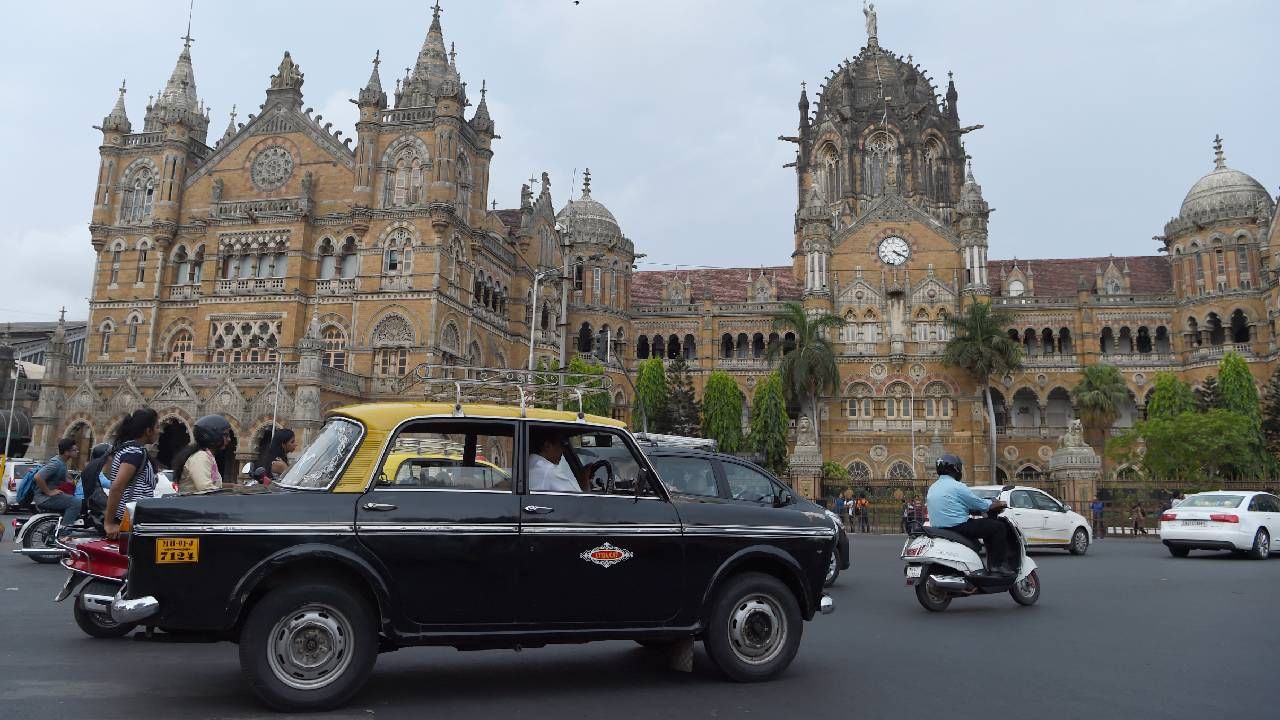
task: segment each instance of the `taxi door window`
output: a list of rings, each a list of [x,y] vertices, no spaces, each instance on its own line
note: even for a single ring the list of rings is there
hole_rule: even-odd
[[[772,502],[775,492],[775,487],[768,477],[749,467],[733,463],[722,463],[730,495],[734,499],[760,503]]]
[[[642,464],[637,451],[626,439],[622,432],[598,427],[584,428],[572,426],[545,424],[529,424],[528,492],[561,492],[606,495],[634,495],[640,482],[640,497],[657,496],[651,484],[641,481]]]
[[[1063,512],[1062,506],[1044,493],[1037,492],[1031,494],[1036,509],[1044,511],[1057,512]]]
[[[508,491],[512,489],[511,463],[514,451],[514,424],[498,422],[473,422],[441,419],[418,421],[405,426],[393,440],[379,477],[379,486],[389,489],[407,489]]]
[[[716,497],[720,495],[712,463],[706,458],[678,456],[651,456],[650,459],[663,483],[674,492],[690,495]]]
[[[1020,509],[1034,509],[1034,504],[1030,494],[1026,491],[1013,491],[1010,497],[1010,507]]]

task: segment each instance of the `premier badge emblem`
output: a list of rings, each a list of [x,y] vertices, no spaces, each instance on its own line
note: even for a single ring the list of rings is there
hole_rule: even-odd
[[[622,562],[633,557],[633,552],[614,546],[607,542],[597,547],[579,554],[581,559],[607,568]]]

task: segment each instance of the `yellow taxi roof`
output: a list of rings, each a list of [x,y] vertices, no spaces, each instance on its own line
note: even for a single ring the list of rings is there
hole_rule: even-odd
[[[454,404],[439,402],[382,402],[352,405],[334,409],[329,415],[346,417],[359,421],[372,430],[388,432],[407,419],[417,417],[454,417]],[[571,422],[620,428],[626,427],[624,422],[610,418],[587,414],[580,421],[577,412],[532,408],[525,410],[524,418],[531,420]],[[520,408],[505,405],[462,403],[462,417],[473,418],[487,418],[518,419],[522,417]]]

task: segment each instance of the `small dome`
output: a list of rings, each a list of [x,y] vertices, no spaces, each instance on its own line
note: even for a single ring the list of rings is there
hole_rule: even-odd
[[[1220,217],[1251,216],[1256,213],[1261,201],[1269,209],[1272,201],[1264,186],[1248,174],[1226,167],[1220,138],[1215,138],[1216,157],[1214,170],[1197,181],[1187,194],[1181,206],[1179,218],[1185,220],[1210,220]]]
[[[576,241],[591,242],[608,245],[619,243],[624,239],[621,229],[614,215],[601,203],[592,198],[590,192],[590,175],[588,170],[584,175],[583,191],[580,198],[569,202],[557,215],[557,220],[568,228]]]

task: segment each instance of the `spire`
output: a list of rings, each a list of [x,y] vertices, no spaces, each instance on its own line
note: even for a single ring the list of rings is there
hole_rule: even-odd
[[[237,133],[236,123],[237,115],[234,103],[229,115],[229,122],[220,141],[225,141],[233,137]]]
[[[591,182],[591,171],[587,167],[584,171],[582,192],[581,199],[584,200],[590,200],[591,198],[590,192]]]
[[[471,122],[472,126],[478,131],[492,133],[494,129],[494,125],[487,106],[487,81],[482,79],[482,85],[480,93],[481,98]]]
[[[802,81],[801,84],[802,89],[798,103],[798,108],[800,116],[800,127],[806,127],[808,124],[808,120],[810,104],[807,95],[806,83]]]
[[[380,50],[375,52],[375,57],[372,62],[372,70],[366,86],[358,94],[358,104],[365,105],[375,105],[381,108],[385,109],[387,105],[387,96],[382,88],[379,70],[380,60]]]
[[[948,85],[946,93],[946,113],[949,118],[954,119],[958,119],[958,112],[957,108],[958,94],[955,85],[952,72],[948,70]]]
[[[148,106],[144,124],[144,132],[161,131],[167,123],[181,122],[191,129],[193,138],[201,142],[205,141],[209,122],[205,110],[198,97],[190,49],[194,39],[191,34],[191,24],[189,15],[187,30],[182,37],[183,46],[166,85]]]
[[[131,132],[131,125],[127,116],[124,98],[126,91],[126,82],[122,80],[117,99],[112,109],[103,122],[102,129],[121,132],[126,134]]]
[[[1220,135],[1215,134],[1214,142],[1215,156],[1215,169],[1226,169],[1224,152],[1223,151],[1223,143]]]
[[[415,64],[403,83],[403,95],[396,107],[424,107],[433,104],[434,98],[438,96],[449,78],[451,67],[451,61],[445,46],[440,19],[441,8],[438,0],[432,9],[433,15],[431,24]],[[456,86],[456,71],[454,81]]]

